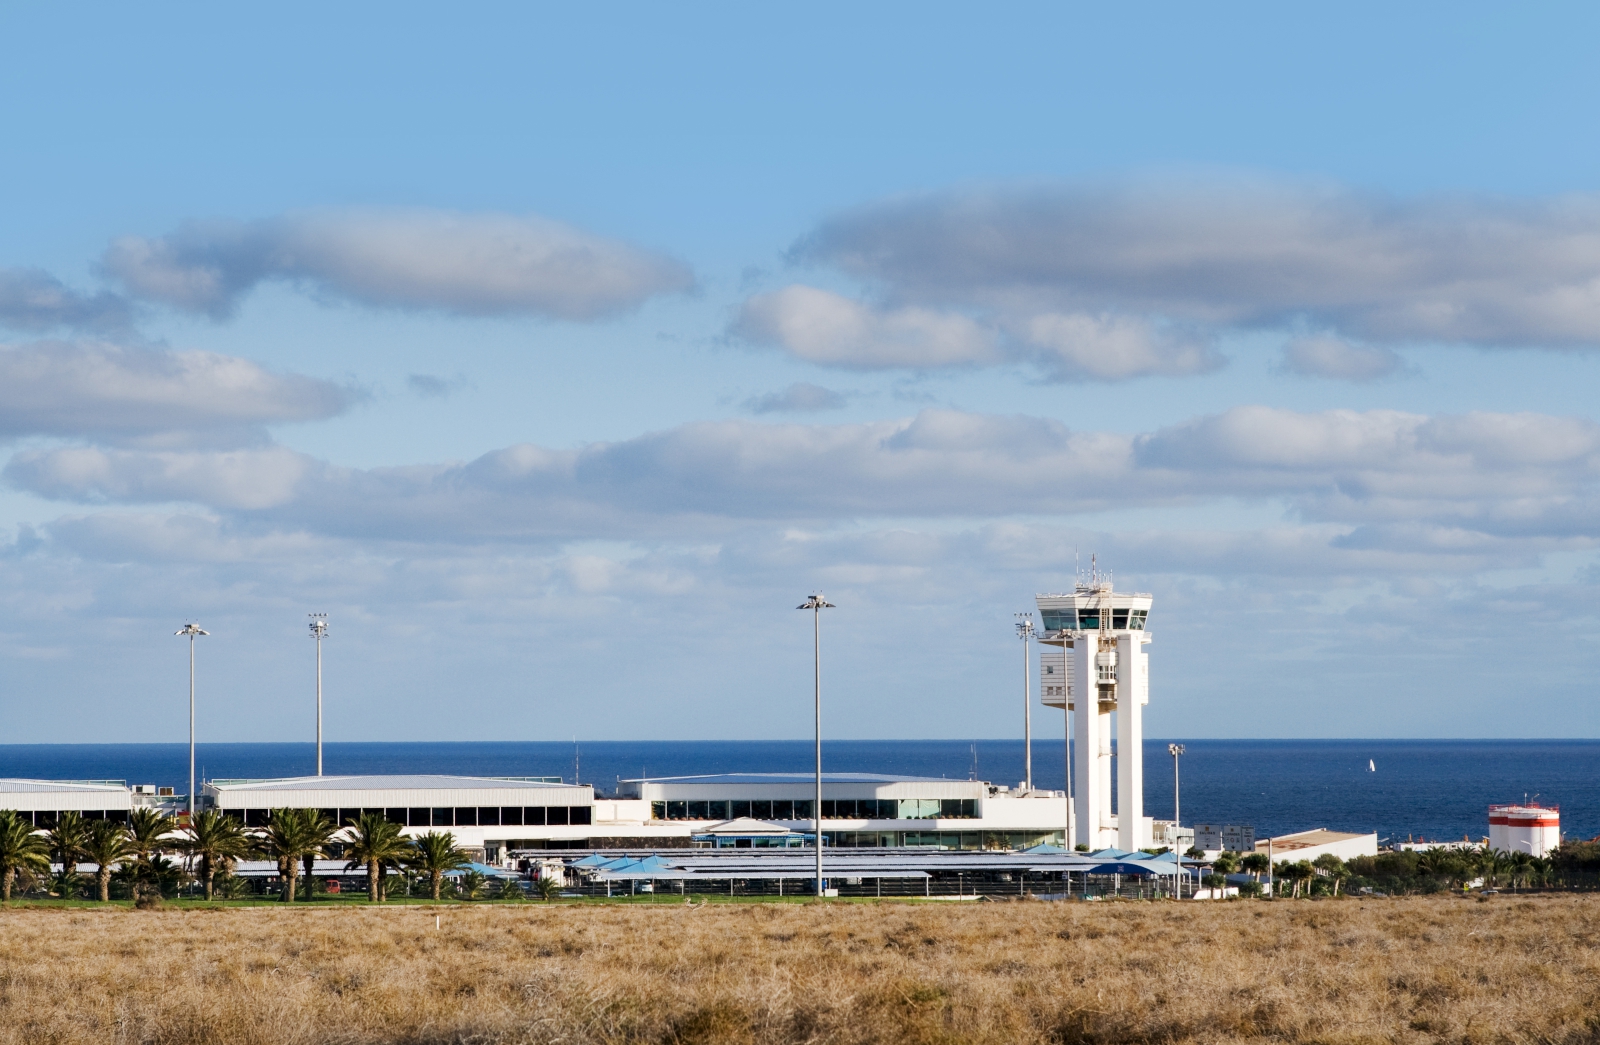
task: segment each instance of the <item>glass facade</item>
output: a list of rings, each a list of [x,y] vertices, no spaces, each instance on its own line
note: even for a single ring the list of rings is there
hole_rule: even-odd
[[[824,832],[825,846],[839,848],[869,848],[910,847],[952,850],[1021,850],[1043,843],[1062,845],[1063,832],[995,832],[905,831],[901,832]]]
[[[20,818],[34,825],[37,829],[46,830],[53,828],[57,823],[61,811],[31,811],[23,810],[16,813]],[[129,814],[127,810],[72,810],[85,820],[111,820],[117,822],[126,822]]]
[[[940,819],[975,818],[979,815],[976,799],[823,799],[821,806],[822,819]],[[807,820],[813,817],[811,800],[753,800],[657,801],[652,803],[652,818],[659,820],[706,820],[717,821],[748,817],[760,820]]]
[[[412,827],[447,827],[519,825],[547,826],[588,825],[592,824],[592,807],[537,806],[533,807],[432,807],[348,808],[321,810],[342,827],[354,823],[365,813],[378,813],[394,824]],[[251,827],[266,827],[271,810],[262,807],[242,810],[228,810],[230,815],[243,816],[245,825]]]
[[[1100,626],[1100,610],[1096,608],[1074,608],[1041,609],[1041,620],[1044,631],[1070,630],[1098,630]],[[1143,630],[1148,616],[1148,609],[1131,610],[1112,608],[1110,626],[1112,630]]]

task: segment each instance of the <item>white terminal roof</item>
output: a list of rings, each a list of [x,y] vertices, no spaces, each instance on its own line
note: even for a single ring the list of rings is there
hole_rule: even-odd
[[[788,773],[735,773],[643,778],[624,780],[625,783],[770,784],[814,783],[817,775],[812,772],[792,772]],[[850,783],[883,784],[927,782],[950,783],[948,778],[923,777],[867,773],[825,772],[821,775],[824,783]]]
[[[23,810],[98,810],[131,808],[131,792],[125,781],[42,780],[13,778],[0,780],[0,808]]]
[[[411,775],[367,775],[307,777],[253,780],[212,780],[205,785],[221,808],[237,808],[261,806],[309,808],[415,806],[509,806],[590,804],[593,796],[592,785],[568,785],[528,779],[415,774]]]

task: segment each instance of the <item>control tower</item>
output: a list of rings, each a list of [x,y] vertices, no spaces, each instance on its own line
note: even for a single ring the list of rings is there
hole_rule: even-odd
[[[1075,754],[1072,778],[1073,796],[1069,829],[1074,844],[1087,844],[1092,851],[1112,846],[1132,852],[1151,845],[1152,821],[1143,815],[1142,709],[1148,702],[1148,656],[1141,648],[1152,639],[1144,630],[1153,599],[1149,594],[1114,593],[1110,579],[1093,568],[1087,581],[1080,580],[1071,594],[1040,594],[1035,597],[1041,620],[1041,700],[1047,706],[1064,707],[1071,717]],[[1112,812],[1112,715],[1117,739],[1117,811]]]

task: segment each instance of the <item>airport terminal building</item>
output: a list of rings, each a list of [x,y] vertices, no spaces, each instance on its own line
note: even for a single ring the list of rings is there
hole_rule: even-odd
[[[206,781],[196,806],[228,812],[250,827],[264,826],[275,808],[317,809],[342,826],[372,811],[401,826],[407,836],[445,830],[488,863],[510,863],[518,854],[547,850],[612,850],[714,846],[717,825],[748,819],[790,835],[785,844],[813,845],[814,775],[801,773],[711,775],[622,781],[617,796],[597,796],[592,785],[566,784],[557,779],[420,775],[361,775]],[[1060,791],[1017,791],[979,781],[866,774],[823,774],[823,845],[841,848],[1023,849],[1042,843],[1061,844],[1066,822],[1066,800]],[[87,817],[125,820],[130,810],[143,806],[182,816],[188,799],[165,788],[114,781],[0,781],[0,807],[22,811],[38,829],[48,829],[63,810],[75,810]]]

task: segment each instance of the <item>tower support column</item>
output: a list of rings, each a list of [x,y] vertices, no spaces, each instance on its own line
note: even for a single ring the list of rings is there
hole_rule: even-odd
[[[1139,632],[1122,632],[1117,637],[1118,675],[1117,737],[1118,849],[1136,851],[1150,844],[1143,835],[1142,708],[1145,689],[1142,677],[1144,663]]]
[[[1096,850],[1103,806],[1109,805],[1109,795],[1103,791],[1101,775],[1104,719],[1099,712],[1094,660],[1098,642],[1097,634],[1089,632],[1076,635],[1067,660],[1070,666],[1074,699],[1074,745],[1077,756],[1074,760],[1074,844],[1084,844]]]

